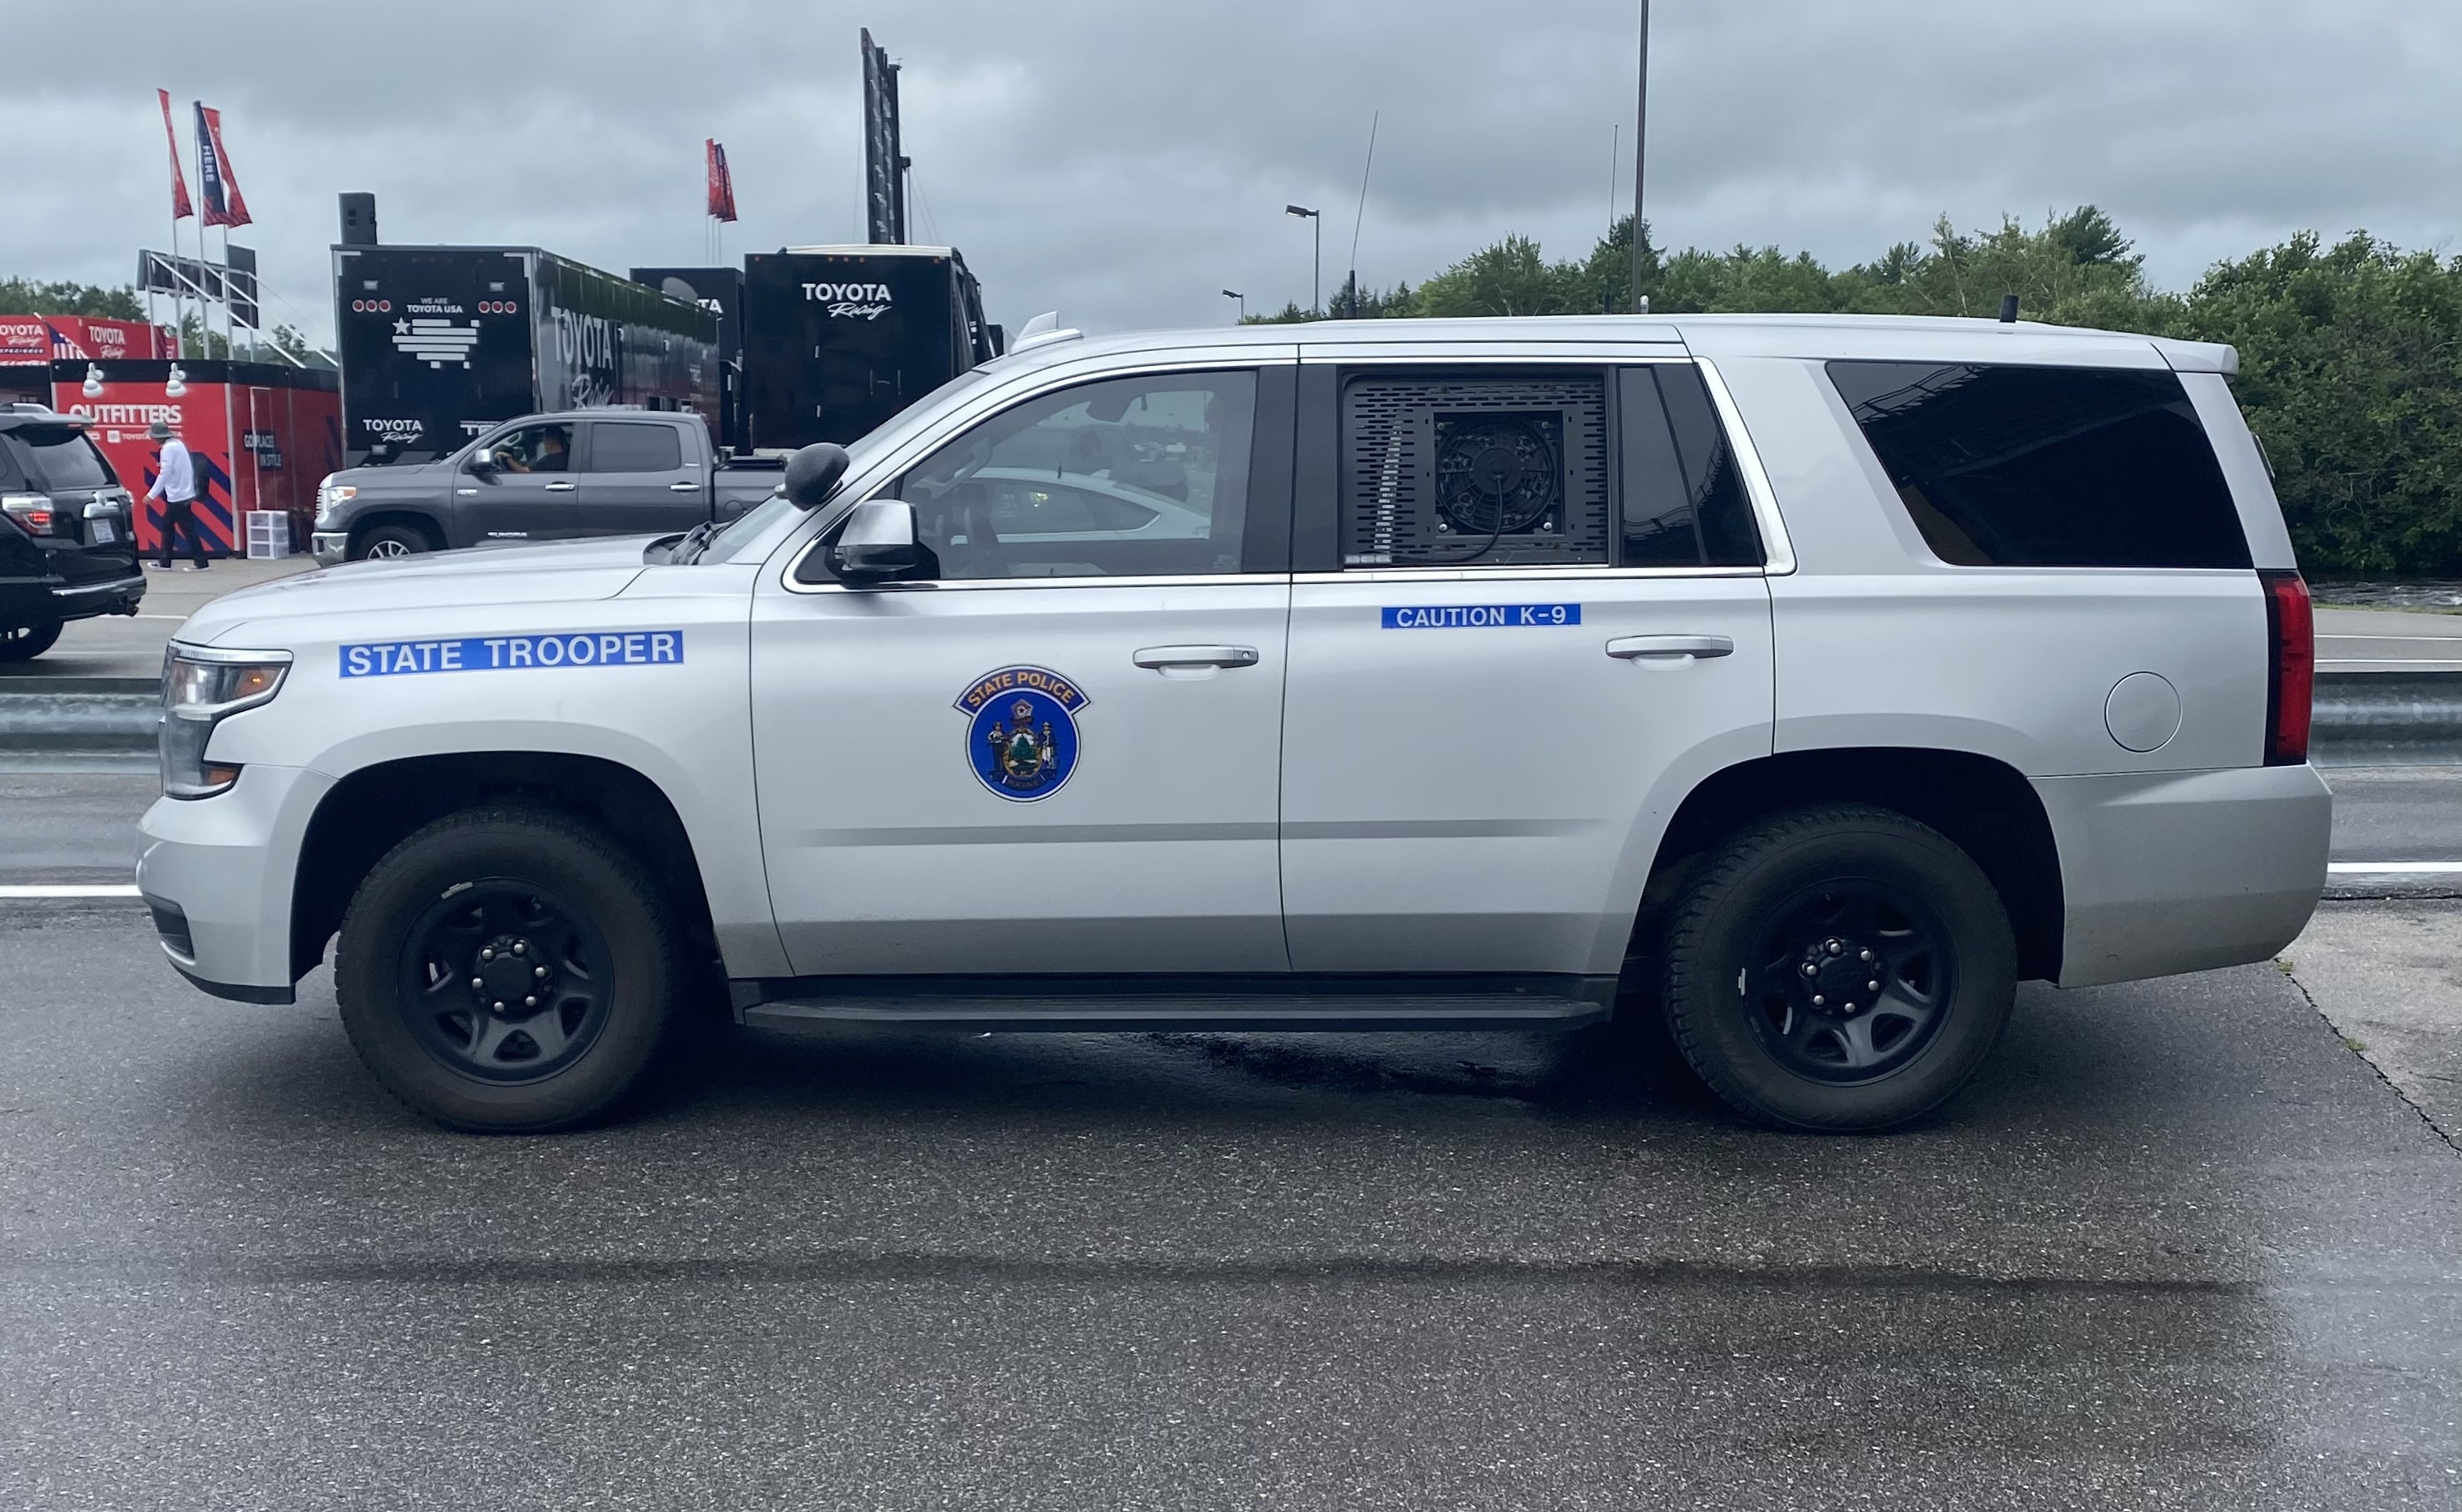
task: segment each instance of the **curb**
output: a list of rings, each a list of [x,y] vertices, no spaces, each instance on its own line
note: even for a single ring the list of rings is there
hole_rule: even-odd
[[[2425,673],[2319,673],[2316,680],[2311,755],[2318,767],[2462,765],[2462,672]],[[0,756],[99,756],[150,754],[155,750],[161,694],[157,678],[0,678]]]

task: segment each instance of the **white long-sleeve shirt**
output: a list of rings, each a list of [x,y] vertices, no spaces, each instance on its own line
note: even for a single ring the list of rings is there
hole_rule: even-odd
[[[160,498],[171,503],[193,501],[196,495],[192,462],[189,451],[178,438],[174,437],[162,443],[158,478],[148,492],[149,498]]]

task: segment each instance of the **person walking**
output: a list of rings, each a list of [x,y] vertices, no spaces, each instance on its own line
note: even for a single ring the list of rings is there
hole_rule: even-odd
[[[194,570],[203,571],[208,567],[205,538],[192,511],[196,497],[193,463],[188,449],[165,422],[157,421],[149,426],[148,438],[161,443],[158,476],[146,496],[163,504],[158,569],[169,570],[183,529],[186,532]]]

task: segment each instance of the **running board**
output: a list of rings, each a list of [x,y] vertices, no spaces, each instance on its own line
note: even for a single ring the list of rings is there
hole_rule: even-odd
[[[981,979],[918,978],[781,979],[731,983],[739,1023],[784,1029],[856,1025],[906,1027],[943,1026],[982,1032],[1031,1032],[1563,1030],[1606,1022],[1612,1014],[1617,979],[1567,977],[1466,978],[1265,978],[1211,981],[1182,979],[1000,979],[1008,991],[991,991]]]

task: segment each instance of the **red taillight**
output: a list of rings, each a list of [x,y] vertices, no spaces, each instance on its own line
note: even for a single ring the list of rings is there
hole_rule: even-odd
[[[13,496],[0,501],[0,510],[5,510],[8,517],[19,523],[31,535],[46,535],[53,532],[55,515],[49,497],[37,496]]]
[[[2299,765],[2306,762],[2310,736],[2315,672],[2313,610],[2308,589],[2297,570],[2258,570],[2266,593],[2270,648],[2266,765]]]

